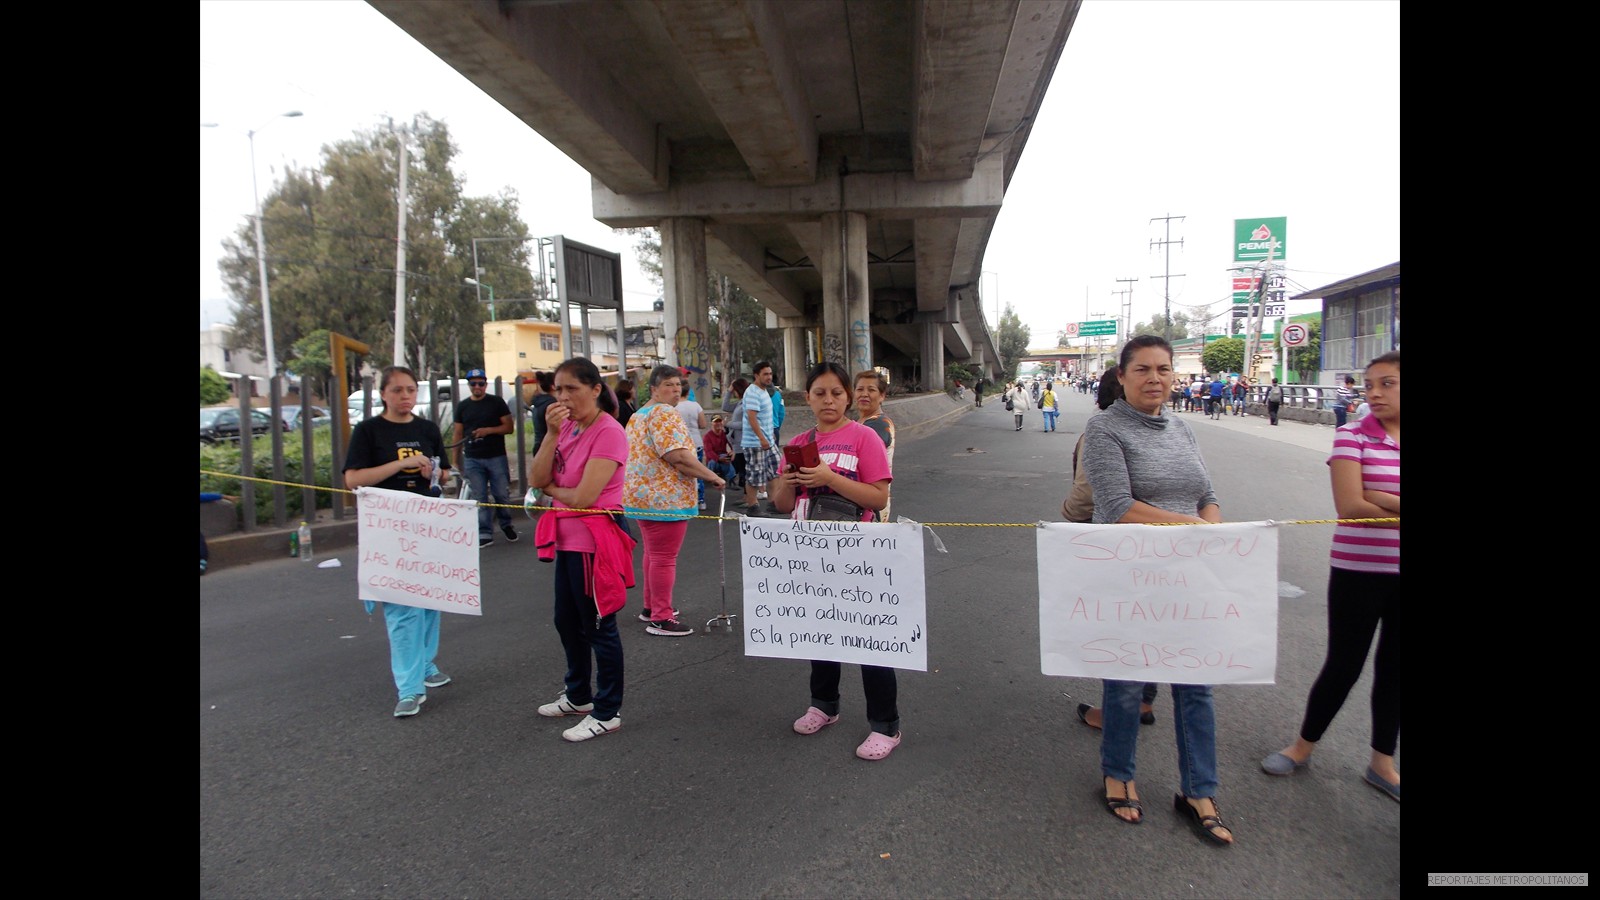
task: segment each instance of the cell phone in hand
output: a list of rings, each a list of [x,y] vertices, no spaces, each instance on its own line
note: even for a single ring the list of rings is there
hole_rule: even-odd
[[[807,468],[813,468],[820,465],[820,457],[817,445],[814,441],[800,446],[788,445],[783,448],[785,462],[793,469],[802,467]]]

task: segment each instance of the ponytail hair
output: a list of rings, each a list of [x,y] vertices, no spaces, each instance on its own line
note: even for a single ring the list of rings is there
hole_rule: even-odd
[[[575,357],[565,361],[557,367],[552,376],[552,384],[555,375],[565,371],[585,386],[600,386],[601,390],[597,399],[598,407],[614,417],[619,407],[615,395],[604,382],[598,369],[592,361],[584,357]]]

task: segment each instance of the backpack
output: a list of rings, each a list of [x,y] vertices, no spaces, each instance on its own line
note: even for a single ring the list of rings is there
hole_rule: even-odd
[[[1281,403],[1283,399],[1283,388],[1279,385],[1273,385],[1268,392],[1268,400],[1275,403]]]
[[[1014,411],[1013,397],[1009,391],[1004,398],[1004,406],[1007,411]]]

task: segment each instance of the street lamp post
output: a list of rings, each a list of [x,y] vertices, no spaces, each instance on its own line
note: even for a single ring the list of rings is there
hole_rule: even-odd
[[[489,310],[491,314],[491,321],[496,321],[494,302],[494,290],[493,286],[486,283],[483,283],[472,277],[464,278],[464,283],[489,290]],[[481,304],[481,291],[478,297]]]

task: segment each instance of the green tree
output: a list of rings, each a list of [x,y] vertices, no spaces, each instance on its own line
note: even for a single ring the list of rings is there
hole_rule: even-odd
[[[200,367],[200,405],[204,406],[221,404],[229,398],[230,392],[227,380],[210,366]]]
[[[1300,322],[1307,327],[1309,336],[1308,342],[1298,347],[1288,348],[1288,369],[1296,374],[1298,383],[1311,383],[1315,381],[1321,365],[1320,339],[1321,319]],[[1283,349],[1281,338],[1275,338],[1275,345],[1281,357]]]
[[[472,277],[472,238],[512,238],[479,244],[479,280],[494,285],[498,309],[503,297],[513,315],[524,315],[513,298],[535,298],[528,264],[532,251],[515,192],[508,189],[493,197],[463,198],[459,178],[450,168],[457,152],[445,125],[421,114],[404,133],[380,127],[323,147],[317,167],[289,167],[263,198],[263,226],[271,289],[275,347],[288,347],[321,328],[337,332],[371,345],[370,364],[390,364],[394,346],[395,272],[399,140],[407,146],[406,300],[403,344],[407,362],[424,377],[447,375],[459,341],[463,365],[482,365],[481,325],[489,316],[464,278]],[[243,347],[264,348],[253,225],[247,218],[224,244],[223,279],[235,301],[234,334]]]
[[[1243,370],[1245,342],[1238,338],[1224,337],[1207,343],[1202,353],[1202,363],[1207,373],[1238,372]]]
[[[1029,327],[1023,324],[1010,305],[1006,304],[997,331],[997,351],[1000,357],[1001,367],[1007,381],[1016,381],[1020,360],[1026,355],[1031,334]]]
[[[1167,337],[1165,319],[1165,313],[1155,313],[1148,322],[1136,324],[1129,338],[1147,334]],[[1190,317],[1182,312],[1172,313],[1170,341],[1175,341],[1189,338],[1189,329],[1192,323]]]

